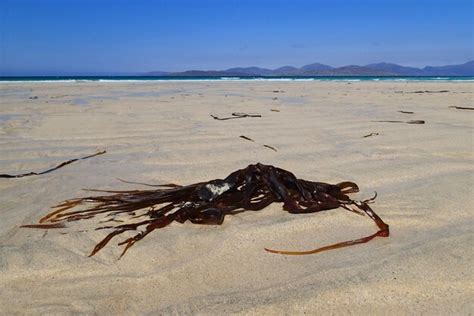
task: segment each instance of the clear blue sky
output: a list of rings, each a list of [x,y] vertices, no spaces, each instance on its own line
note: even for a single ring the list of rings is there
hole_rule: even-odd
[[[454,64],[474,59],[473,24],[474,0],[468,0],[260,0],[159,0],[155,1],[133,0],[0,0],[0,75],[79,74],[93,73],[140,72],[158,70],[179,71],[189,69],[223,69],[235,66],[279,67],[285,65],[301,66],[308,63],[319,62],[335,66],[386,61],[411,66]]]

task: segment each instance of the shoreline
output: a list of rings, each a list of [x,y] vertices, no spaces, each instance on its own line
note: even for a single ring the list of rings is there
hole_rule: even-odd
[[[474,82],[474,76],[364,76],[350,75],[346,76],[343,75],[339,76],[247,76],[151,76],[10,76],[0,77],[0,84],[9,84],[16,83],[20,84],[37,83],[80,83],[89,82],[112,83],[136,83],[141,82],[145,83],[156,82],[249,82],[258,82],[262,81],[267,82],[306,82],[310,81],[323,82],[361,82],[371,81],[376,82],[380,81],[385,82]]]

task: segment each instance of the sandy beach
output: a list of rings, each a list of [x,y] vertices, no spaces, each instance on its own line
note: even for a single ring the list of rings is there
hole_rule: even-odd
[[[162,82],[0,83],[0,173],[14,174],[45,170],[67,160],[89,155],[105,148],[106,154],[71,164],[48,174],[17,179],[0,179],[0,314],[127,314],[320,314],[474,314],[474,191],[474,111],[453,109],[449,106],[474,106],[474,86],[473,82],[381,82],[201,81],[179,82]],[[306,250],[371,234],[377,229],[371,220],[340,209],[311,214],[291,215],[275,203],[260,212],[246,212],[226,219],[221,227],[174,223],[164,229],[155,231],[139,242],[120,260],[121,247],[114,241],[93,257],[86,256],[106,233],[94,230],[95,220],[70,223],[65,229],[43,230],[20,228],[24,224],[34,224],[56,204],[70,198],[85,196],[84,188],[122,190],[147,188],[121,182],[117,178],[138,182],[187,184],[224,177],[233,171],[258,162],[274,165],[292,172],[299,178],[330,183],[355,181],[361,189],[353,198],[364,199],[379,194],[372,208],[391,226],[390,238],[377,238],[367,244],[306,256],[285,256],[267,253],[264,248]],[[228,116],[233,112],[256,113],[262,116],[223,121],[214,120],[210,115]],[[384,120],[406,121],[424,120],[425,124],[378,122]]]

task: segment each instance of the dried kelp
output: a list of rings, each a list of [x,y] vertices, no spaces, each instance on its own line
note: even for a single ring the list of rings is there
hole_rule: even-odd
[[[268,145],[265,144],[262,146],[270,149],[276,152],[277,152],[277,149],[275,147]]]
[[[447,93],[451,91],[447,90],[425,90],[409,91],[405,91],[397,90],[399,91],[395,91],[395,93],[401,93],[401,94],[405,93],[410,94],[410,93],[417,94],[421,94],[428,93],[428,94],[435,93]]]
[[[0,178],[20,178],[28,176],[39,175],[46,174],[61,168],[76,161],[88,159],[106,153],[106,151],[104,150],[91,155],[80,158],[72,159],[64,162],[53,168],[40,172],[32,172],[15,175],[7,174],[0,174]]]
[[[425,121],[423,120],[412,120],[408,121],[392,120],[379,120],[377,121],[372,121],[375,122],[381,122],[394,123],[398,123],[415,124],[425,124]]]
[[[226,120],[243,118],[252,117],[263,117],[259,114],[251,114],[236,112],[235,112],[231,114],[233,116],[229,117],[225,117],[221,118],[211,114],[210,116],[215,119],[218,120]]]
[[[417,90],[419,91],[407,92],[408,93],[413,93],[417,94],[428,93],[447,93],[450,91],[448,90]]]
[[[377,136],[380,134],[378,133],[373,133],[375,132],[368,134],[363,136],[363,138],[365,138],[373,136]]]
[[[276,152],[277,152],[277,149],[275,147],[268,145],[265,144],[263,145],[262,146],[272,150]],[[242,135],[238,137],[240,137],[241,138],[252,142],[256,142],[254,140],[246,136]]]
[[[254,140],[246,136],[242,135],[238,137],[240,137],[241,138],[249,141],[254,142]]]
[[[171,184],[165,184],[153,190],[111,191],[93,190],[107,194],[68,200],[54,207],[56,209],[39,220],[39,224],[22,226],[33,228],[63,228],[66,223],[100,217],[107,220],[110,225],[102,226],[95,229],[108,229],[112,231],[94,247],[90,255],[94,255],[100,250],[113,238],[124,233],[141,229],[138,233],[120,242],[119,245],[125,245],[121,257],[134,244],[156,229],[162,228],[173,222],[183,223],[187,221],[197,224],[222,225],[226,215],[235,215],[244,211],[258,211],[275,202],[283,203],[283,209],[293,214],[310,213],[333,209],[342,208],[360,215],[367,215],[378,225],[378,231],[372,235],[308,251],[282,251],[265,249],[270,252],[293,255],[308,254],[365,243],[378,236],[383,237],[389,236],[389,227],[368,205],[374,201],[375,197],[364,201],[356,201],[349,198],[347,194],[360,191],[354,182],[342,182],[335,185],[298,179],[291,172],[272,166],[258,163],[233,172],[224,179],[219,179],[182,186]],[[127,219],[124,224],[110,224],[111,223]]]
[[[463,110],[474,110],[474,107],[470,107],[454,106],[449,106],[449,108],[451,108]]]

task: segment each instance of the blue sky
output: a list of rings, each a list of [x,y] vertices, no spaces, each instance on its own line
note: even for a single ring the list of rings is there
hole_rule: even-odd
[[[473,29],[474,0],[287,0],[159,0],[155,1],[85,0],[0,0],[0,75],[39,75],[135,73],[157,70],[178,71],[189,69],[223,69],[236,66],[256,66],[273,68],[285,65],[301,66],[308,63],[319,62],[335,66],[386,61],[409,66],[437,65],[463,63],[474,58]]]

